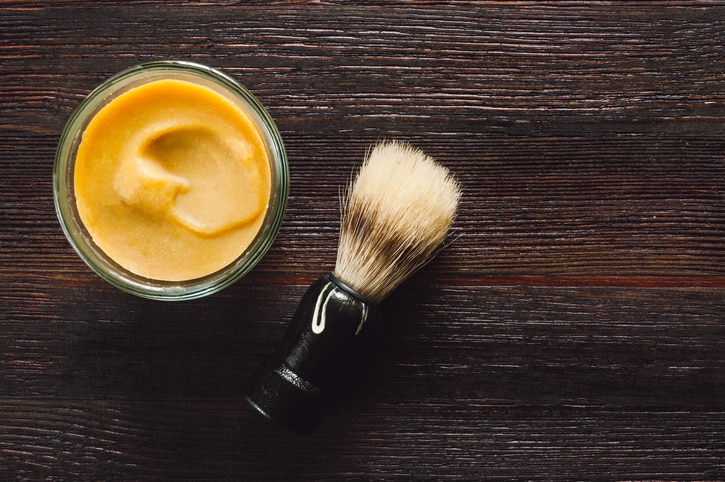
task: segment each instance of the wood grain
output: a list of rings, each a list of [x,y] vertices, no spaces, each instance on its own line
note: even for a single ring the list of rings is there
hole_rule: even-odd
[[[720,2],[126,2],[61,0],[53,2],[0,1],[0,347],[0,480],[407,480],[556,479],[725,480],[725,6]],[[249,276],[221,293],[193,302],[160,304],[121,293],[92,274],[67,244],[55,216],[52,194],[53,156],[63,125],[82,98],[107,77],[134,64],[164,58],[192,60],[222,69],[248,87],[267,107],[280,128],[290,161],[291,191],[283,228],[269,253]],[[340,190],[373,142],[391,137],[409,140],[450,167],[462,181],[464,196],[455,230],[445,250],[385,303],[385,327],[316,435],[302,440],[260,420],[243,402],[243,387],[256,364],[273,349],[306,286],[333,266],[337,239]]]
[[[704,477],[715,480],[723,478],[723,448],[712,449],[722,437],[719,427],[725,422],[722,412],[695,409],[653,410],[533,406],[486,406],[456,403],[415,405],[415,409],[395,404],[354,404],[348,413],[331,413],[330,422],[322,426],[315,442],[305,442],[246,418],[246,409],[233,400],[209,400],[203,405],[183,401],[133,402],[100,400],[91,402],[73,401],[6,403],[4,413],[14,419],[3,427],[16,443],[4,453],[14,469],[9,475],[36,480],[62,473],[70,478],[84,478],[90,473],[103,474],[103,478],[154,480],[173,474],[177,480],[221,480],[240,473],[244,479],[311,480],[409,479],[412,473],[419,479],[437,480],[539,478],[543,473],[559,479],[588,478],[593,474],[604,474],[612,478],[658,479],[665,475],[683,480]],[[633,421],[651,430],[646,438],[633,425]],[[274,433],[275,446],[258,442]],[[710,454],[710,461],[696,455],[703,452]],[[394,428],[389,421],[398,420]]]

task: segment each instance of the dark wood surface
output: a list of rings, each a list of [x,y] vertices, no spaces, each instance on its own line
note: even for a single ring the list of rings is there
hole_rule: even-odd
[[[2,1],[0,9],[0,480],[238,480],[725,479],[725,6],[722,2],[578,3],[322,3]],[[110,75],[140,62],[168,58],[192,60],[224,70],[256,94],[279,124],[290,160],[291,192],[285,221],[271,251],[251,274],[223,292],[198,301],[176,303],[151,302],[122,293],[94,276],[74,253],[60,230],[53,208],[51,178],[54,153],[63,124],[86,94]],[[301,439],[259,419],[242,400],[243,387],[256,364],[273,349],[307,285],[332,268],[337,239],[340,188],[373,142],[385,138],[407,139],[441,160],[459,176],[465,191],[454,242],[384,304],[386,328],[316,434]]]

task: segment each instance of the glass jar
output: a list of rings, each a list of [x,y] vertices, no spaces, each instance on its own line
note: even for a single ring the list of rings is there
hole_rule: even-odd
[[[120,289],[138,296],[159,300],[188,300],[210,295],[232,284],[248,273],[266,253],[276,237],[285,212],[289,186],[289,174],[285,149],[279,131],[267,111],[252,94],[230,77],[212,68],[184,61],[158,61],[138,65],[117,74],[92,91],[71,116],[62,133],[56,153],[53,176],[54,201],[57,214],[62,228],[71,245],[86,264],[103,279]],[[212,89],[232,102],[250,118],[260,134],[267,152],[270,165],[271,183],[270,196],[261,226],[251,244],[231,263],[215,272],[198,278],[180,281],[157,280],[141,276],[119,265],[98,246],[82,221],[76,202],[74,186],[75,160],[85,129],[96,114],[113,100],[134,88],[154,81],[167,79],[181,80]]]

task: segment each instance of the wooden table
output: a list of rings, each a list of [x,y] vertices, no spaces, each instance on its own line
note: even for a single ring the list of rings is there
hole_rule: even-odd
[[[725,6],[722,2],[582,3],[293,2],[287,3],[56,1],[0,1],[0,480],[227,480],[725,479]],[[51,180],[55,147],[69,114],[94,87],[114,73],[141,62],[170,58],[190,60],[218,68],[248,87],[266,105],[281,130],[290,162],[291,191],[285,220],[273,248],[252,273],[223,292],[195,301],[172,303],[145,300],[121,292],[94,275],[74,253],[62,233],[54,211]],[[258,362],[274,348],[306,286],[333,267],[337,241],[340,190],[371,144],[385,137],[410,141],[453,169],[465,188],[454,242],[384,303],[386,326],[367,363],[360,366],[318,431],[310,437],[295,436],[256,416],[243,400],[243,387]]]

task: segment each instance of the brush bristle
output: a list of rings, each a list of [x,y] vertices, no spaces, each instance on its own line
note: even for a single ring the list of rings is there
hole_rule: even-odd
[[[344,209],[334,275],[362,295],[375,302],[381,302],[398,286],[435,255],[453,223],[461,191],[458,183],[447,169],[419,150],[405,143],[392,141],[377,144],[369,154],[349,188],[346,208]]]

